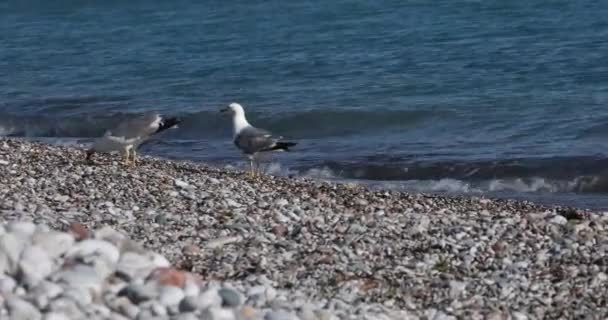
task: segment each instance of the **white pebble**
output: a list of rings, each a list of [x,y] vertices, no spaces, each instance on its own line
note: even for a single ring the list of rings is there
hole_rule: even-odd
[[[47,281],[43,281],[31,290],[31,294],[34,296],[33,301],[38,308],[42,309],[46,308],[50,301],[60,295],[63,291],[62,287],[54,283]]]
[[[80,288],[71,288],[63,292],[62,296],[70,299],[77,303],[78,307],[84,307],[89,305],[93,302],[92,297],[89,290],[87,290]]]
[[[33,236],[32,243],[44,249],[51,258],[56,258],[63,254],[74,244],[75,240],[73,235],[68,233],[59,232],[53,231],[37,233]]]
[[[17,283],[16,282],[12,277],[6,275],[0,274],[0,295],[5,295],[12,292],[15,288]]]
[[[191,279],[187,279],[184,288],[184,292],[186,296],[190,296],[195,297],[199,295],[200,293],[200,287]]]
[[[174,181],[175,186],[182,189],[186,189],[190,188],[190,185],[182,180],[176,179]]]
[[[69,269],[59,272],[51,277],[55,280],[64,283],[71,287],[77,287],[94,290],[96,292],[101,292],[102,283],[101,282],[104,277],[98,273],[95,267],[84,265],[77,265]]]
[[[565,225],[569,222],[568,221],[565,217],[560,215],[555,215],[550,221],[551,223],[559,225]]]
[[[19,258],[26,244],[22,238],[18,237],[12,233],[6,233],[0,237],[0,273],[9,274],[15,274],[17,269]]]
[[[36,226],[35,224],[31,222],[27,222],[13,221],[7,225],[7,231],[24,238],[29,240],[35,232],[36,230]]]
[[[288,312],[284,310],[275,310],[277,311],[272,311],[266,314],[264,318],[266,320],[298,320],[298,317],[290,312]]]
[[[36,285],[53,272],[53,262],[52,260],[44,249],[38,246],[30,246],[23,251],[19,264],[19,270],[25,283],[26,284],[31,287]]]
[[[289,203],[286,199],[282,198],[280,199],[279,199],[275,202],[275,206],[280,207],[282,207],[288,205]]]
[[[222,302],[222,299],[218,292],[218,288],[210,288],[201,294],[198,298],[198,304],[201,309],[209,308],[210,307],[221,306]]]
[[[520,312],[513,312],[512,315],[513,319],[516,320],[527,320],[528,318],[529,317],[525,314]]]
[[[76,243],[73,247],[68,250],[66,254],[66,258],[79,258],[81,259],[94,258],[98,257],[103,259],[113,267],[118,261],[120,256],[120,252],[115,246],[108,242],[100,240],[92,239],[88,239]]]
[[[451,281],[449,282],[450,288],[450,296],[453,300],[454,299],[458,298],[465,290],[467,285],[465,282],[457,281]]]
[[[201,315],[201,319],[226,320],[234,320],[235,318],[234,312],[230,309],[223,308],[219,307],[212,307],[214,308],[209,308],[204,310]]]
[[[128,275],[130,279],[141,279],[147,277],[151,270],[152,270],[156,267],[151,263],[151,258],[137,253],[131,252],[126,252],[121,256],[116,268],[116,271]]]
[[[8,310],[9,315],[11,319],[20,320],[38,320],[42,318],[42,316],[35,306],[30,303],[15,296],[10,295],[5,298],[5,305]]]
[[[185,293],[179,288],[172,286],[162,286],[159,291],[159,300],[162,305],[167,306],[171,306],[178,305],[181,300],[185,297]]]
[[[62,313],[54,312],[50,312],[45,314],[43,319],[46,320],[71,320],[68,316]]]

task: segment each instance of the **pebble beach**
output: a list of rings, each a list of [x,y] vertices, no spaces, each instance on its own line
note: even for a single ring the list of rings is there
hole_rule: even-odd
[[[143,157],[137,167],[124,166],[118,156],[96,155],[94,164],[86,163],[83,149],[7,139],[0,142],[0,319],[270,319],[430,319],[603,319],[608,316],[608,214],[563,207],[549,207],[518,201],[413,194],[302,178],[265,176],[253,179],[245,172],[214,168],[200,164]]]

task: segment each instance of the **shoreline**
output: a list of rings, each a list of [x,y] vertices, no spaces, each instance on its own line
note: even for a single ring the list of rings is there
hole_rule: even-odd
[[[163,255],[174,265],[200,275],[205,279],[236,282],[245,287],[252,286],[252,277],[265,276],[279,289],[294,297],[305,296],[342,318],[358,319],[355,310],[381,305],[388,310],[403,310],[413,317],[468,317],[510,316],[516,319],[608,314],[608,307],[597,298],[602,296],[608,265],[608,214],[566,207],[537,205],[530,202],[479,197],[414,194],[301,178],[264,176],[256,181],[248,178],[246,173],[209,167],[199,164],[143,157],[140,166],[133,168],[123,166],[118,157],[95,155],[96,166],[84,164],[84,150],[9,139],[0,139],[0,214],[3,221],[29,219],[63,231],[74,221],[93,229],[109,226]]]
[[[462,179],[455,177],[438,178],[425,180],[381,180],[342,176],[333,169],[325,165],[315,165],[303,167],[288,161],[286,163],[278,159],[278,161],[264,161],[265,169],[269,175],[288,178],[294,177],[310,181],[324,181],[336,184],[354,184],[374,190],[389,190],[411,194],[418,194],[435,195],[445,197],[465,197],[509,200],[527,202],[548,207],[559,207],[598,212],[608,211],[608,206],[602,192],[582,192],[573,190],[551,191],[534,190],[534,187],[528,185],[539,183],[550,188],[556,181],[547,180],[543,175],[509,179],[496,178],[477,181]],[[183,154],[161,154],[152,148],[144,151],[150,152],[148,159],[162,160],[187,163],[229,171],[243,171],[248,170],[246,161],[240,156],[238,151],[234,150],[234,155],[221,159],[204,159],[187,156]],[[86,148],[91,141],[57,141],[52,138],[42,138],[10,137],[13,139],[28,142],[34,142],[56,146],[77,148]],[[583,176],[564,180],[588,188],[592,185],[602,185],[602,179],[595,181],[591,176],[587,177]],[[516,188],[498,189],[491,188],[484,184],[490,183],[506,184],[518,184],[523,178],[524,188],[531,187],[532,189],[521,190]],[[585,181],[590,182],[586,186]],[[576,182],[579,177],[581,181]]]

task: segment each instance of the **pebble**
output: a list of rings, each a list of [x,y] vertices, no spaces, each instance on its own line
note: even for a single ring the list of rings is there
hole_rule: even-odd
[[[241,303],[241,298],[239,294],[233,290],[229,288],[221,288],[218,292],[222,300],[222,306],[231,308],[238,307]]]
[[[195,311],[199,309],[197,297],[191,296],[186,296],[180,301],[179,306],[179,308],[180,312],[191,312]]]
[[[175,179],[174,182],[175,186],[182,189],[187,189],[191,186],[189,184],[181,180],[177,179]]]
[[[199,320],[199,319],[194,313],[190,313],[183,313],[172,317],[171,320]]]
[[[68,316],[62,313],[52,312],[47,312],[49,313],[45,313],[44,316],[43,320],[71,320]]]
[[[116,268],[116,271],[120,273],[121,275],[126,276],[130,279],[137,278],[146,278],[155,267],[149,257],[133,252],[126,252],[121,255]]]
[[[557,215],[552,218],[551,218],[550,222],[557,225],[566,225],[568,222],[567,218],[564,218],[566,217],[559,215]]]
[[[43,249],[50,258],[54,259],[62,255],[72,246],[75,241],[74,236],[68,233],[59,232],[53,231],[47,231],[49,232],[36,233],[33,237],[32,243]]]
[[[235,320],[236,317],[234,311],[229,309],[221,308],[217,307],[213,307],[211,308],[205,309],[201,312],[200,319],[203,320]]]
[[[213,288],[209,288],[209,289],[201,293],[201,295],[199,296],[197,304],[198,304],[200,309],[204,309],[212,307],[217,307],[221,306],[222,302],[222,298],[219,294],[217,289]]]
[[[15,221],[7,224],[6,229],[8,232],[25,240],[30,240],[36,231],[36,226],[33,222],[19,221]]]
[[[301,320],[317,320],[317,316],[314,312],[314,308],[309,304],[303,304],[299,309],[297,315]]]
[[[6,306],[10,320],[37,320],[42,319],[42,315],[38,309],[30,303],[15,296],[9,295],[5,297],[4,302]]]
[[[72,319],[84,319],[84,314],[77,305],[77,303],[69,298],[59,297],[59,298],[52,300],[47,308],[49,310],[53,312],[62,313],[66,315]]]
[[[79,241],[90,237],[90,233],[87,227],[80,223],[79,223],[74,222],[70,224],[69,229],[70,233],[75,237],[75,240]]]
[[[186,273],[171,267],[161,267],[153,270],[148,278],[148,279],[156,282],[157,284],[165,286],[172,286],[180,288],[184,287],[186,282]]]
[[[178,305],[185,296],[185,294],[182,289],[174,286],[161,286],[159,293],[159,300],[162,305],[169,307],[169,306]]]
[[[291,313],[284,310],[275,310],[277,311],[272,311],[266,314],[264,318],[264,320],[298,320],[298,317],[294,314]]]
[[[61,286],[55,283],[46,280],[41,282],[35,287],[30,292],[33,297],[33,302],[38,308],[43,309],[48,305],[51,300],[59,296],[64,290]]]
[[[81,264],[77,264],[66,269],[58,272],[51,276],[58,282],[66,284],[67,286],[74,287],[81,287],[87,289],[93,290],[96,292],[100,292],[102,287],[102,282],[105,276],[99,274],[95,267]]]
[[[602,240],[608,238],[607,216],[583,210],[552,208],[519,201],[415,194],[305,179],[261,176],[254,181],[237,171],[211,168],[198,164],[144,158],[137,168],[124,168],[110,156],[98,155],[94,166],[81,163],[82,150],[5,139],[1,141],[17,153],[0,150],[0,159],[20,165],[0,172],[3,188],[0,192],[0,289],[31,304],[42,316],[65,313],[70,319],[151,319],[192,318],[255,320],[282,316],[305,320],[338,319],[438,319],[499,317],[504,318],[585,318],[608,313],[608,307],[599,299],[605,292],[608,246]],[[47,261],[40,247],[52,262],[50,275],[40,279],[19,270],[33,268],[35,260]],[[0,296],[0,319],[8,314],[4,292]],[[142,286],[139,294],[123,294],[128,286]],[[125,305],[113,312],[109,304],[118,300]],[[41,287],[50,283],[57,286],[46,295]],[[222,289],[229,289],[238,299],[233,300]],[[169,295],[164,288],[180,294]],[[205,276],[194,280],[193,273]]]
[[[76,287],[77,288],[69,288],[63,292],[62,292],[61,296],[71,300],[75,302],[79,307],[84,307],[91,304],[92,302],[92,296],[89,290],[84,289]]]
[[[120,251],[115,246],[108,242],[94,239],[85,239],[85,240],[75,243],[75,245],[66,252],[65,256],[69,259],[80,259],[84,261],[87,261],[98,258],[109,264],[107,265],[113,266],[117,263],[120,257]]]
[[[121,290],[117,294],[117,296],[122,297],[127,297],[132,303],[137,304],[150,300],[155,299],[157,295],[153,286],[141,284],[134,283],[126,286]]]
[[[0,272],[7,274],[14,274],[16,273],[20,256],[26,244],[22,238],[16,236],[12,233],[6,233],[0,237]]]
[[[123,297],[119,297],[110,301],[110,305],[109,303],[111,309],[131,319],[135,319],[140,311],[138,307],[130,302],[129,299]]]
[[[459,281],[451,281],[449,282],[450,288],[450,295],[452,299],[456,299],[457,298],[465,291],[466,287],[466,283]]]
[[[25,285],[32,287],[36,285],[52,273],[54,268],[52,259],[44,249],[36,245],[32,245],[23,250],[19,263],[19,271],[23,279]]]
[[[0,294],[2,295],[6,295],[14,290],[17,285],[17,281],[12,278],[12,277],[5,275],[0,274]]]

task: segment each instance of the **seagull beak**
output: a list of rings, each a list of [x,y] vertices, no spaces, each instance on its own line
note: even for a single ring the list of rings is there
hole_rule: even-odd
[[[221,109],[218,111],[221,113],[226,113],[229,109],[230,108],[226,107]]]

